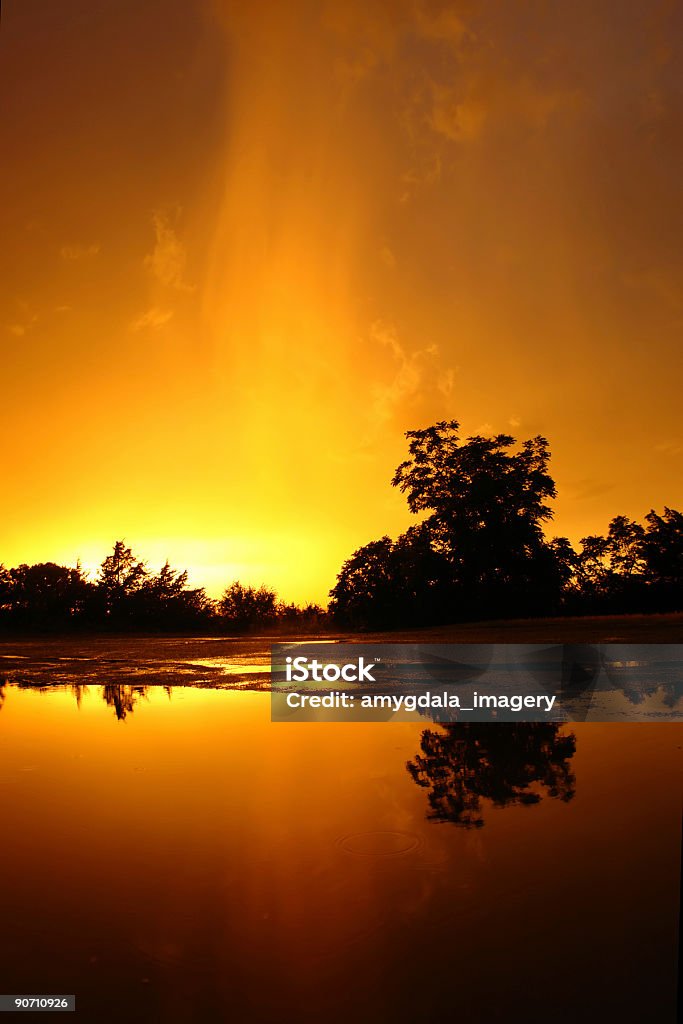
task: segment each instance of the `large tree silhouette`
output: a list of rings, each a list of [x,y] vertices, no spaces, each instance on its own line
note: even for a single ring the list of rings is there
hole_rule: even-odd
[[[577,552],[565,537],[546,538],[545,530],[553,515],[551,505],[557,491],[549,470],[550,453],[547,440],[542,435],[517,443],[510,434],[460,439],[458,421],[450,420],[407,433],[410,457],[399,465],[391,482],[406,495],[411,512],[422,517],[420,524],[394,541],[387,536],[360,547],[342,566],[331,594],[330,613],[340,624],[354,628],[388,628],[496,618],[645,611],[666,611],[683,609],[683,514],[666,506],[662,516],[651,510],[642,525],[622,515],[612,518],[606,535],[585,536]]]
[[[548,472],[550,454],[546,439],[539,436],[523,442],[520,451],[514,451],[515,438],[502,433],[492,438],[476,436],[460,442],[458,421],[440,421],[427,429],[408,432],[410,457],[397,468],[392,483],[406,494],[410,510],[415,513],[429,513],[426,523],[435,549],[445,554],[451,564],[454,578],[468,593],[472,600],[485,595],[488,602],[498,603],[504,594],[528,588],[543,581],[555,561],[545,542],[543,526],[553,515],[548,502],[556,496],[555,484]]]
[[[523,442],[517,451],[514,438],[503,433],[491,438],[475,436],[460,442],[458,421],[442,421],[424,430],[408,431],[410,457],[397,468],[392,483],[406,494],[410,511],[425,516],[421,524],[393,543],[386,537],[355,552],[342,568],[331,594],[334,617],[351,624],[364,620],[366,625],[391,625],[502,616],[509,614],[546,614],[559,608],[561,592],[573,570],[571,545],[564,537],[547,542],[542,527],[553,515],[548,501],[555,497],[555,485],[548,471],[549,453],[547,440],[539,436]]]

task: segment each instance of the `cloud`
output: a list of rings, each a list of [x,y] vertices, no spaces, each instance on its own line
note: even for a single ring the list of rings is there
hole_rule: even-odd
[[[370,335],[372,340],[389,350],[395,361],[394,373],[390,383],[375,385],[372,412],[374,421],[380,425],[390,420],[403,404],[418,399],[428,392],[438,391],[443,396],[450,397],[453,388],[456,369],[442,369],[438,364],[439,348],[433,344],[409,353],[399,340],[395,327],[382,321],[377,321],[371,326]]]
[[[603,480],[594,478],[585,478],[572,481],[567,481],[563,493],[565,502],[582,501],[588,501],[602,497],[609,492],[614,490],[614,484]]]
[[[437,379],[437,389],[442,395],[448,398],[452,395],[454,387],[455,379],[457,368],[451,368],[442,372]]]
[[[653,449],[657,452],[673,456],[677,456],[683,454],[683,442],[679,439],[669,439],[656,444]]]
[[[383,263],[390,269],[394,269],[396,266],[396,258],[394,253],[390,247],[385,245],[380,249],[380,257]]]
[[[100,251],[101,247],[99,241],[88,245],[71,243],[62,245],[60,252],[61,259],[73,261],[95,257]]]
[[[433,131],[455,142],[465,142],[475,140],[482,134],[488,115],[487,107],[484,102],[473,97],[459,97],[458,91],[432,83],[432,102],[428,122]]]
[[[426,39],[436,40],[457,45],[461,44],[468,34],[466,26],[454,10],[445,7],[439,11],[431,11],[423,4],[418,4],[415,11],[416,28],[419,35]]]
[[[162,213],[156,213],[152,219],[155,235],[155,244],[153,250],[145,256],[144,263],[156,279],[164,286],[183,291],[193,290],[185,281],[186,253],[185,247],[178,238],[166,215]]]
[[[434,134],[452,142],[463,144],[476,141],[489,132],[515,125],[539,132],[545,131],[553,117],[578,111],[584,102],[580,90],[573,88],[553,88],[536,81],[525,73],[503,79],[489,70],[485,72],[461,69],[457,81],[446,84],[430,80],[427,89],[427,105],[426,122]]]
[[[31,311],[27,303],[20,301],[17,304],[21,312],[20,313],[21,318],[11,323],[6,325],[7,331],[16,337],[23,337],[34,327],[38,320],[38,314]]]
[[[157,330],[170,321],[174,314],[172,310],[164,309],[157,307],[152,307],[142,314],[136,319],[130,323],[129,328],[132,332],[137,332],[145,330]]]
[[[422,379],[422,368],[420,364],[421,352],[415,352],[408,355],[398,340],[394,326],[378,321],[372,325],[370,333],[374,341],[389,349],[399,365],[390,383],[376,386],[374,390],[373,412],[375,420],[380,423],[390,420],[396,409],[404,400],[418,394]]]

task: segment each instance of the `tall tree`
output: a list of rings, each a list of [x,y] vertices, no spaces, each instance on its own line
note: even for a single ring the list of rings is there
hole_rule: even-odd
[[[104,596],[106,613],[114,617],[125,616],[130,610],[131,599],[144,585],[148,577],[148,572],[145,564],[134,556],[132,550],[122,541],[116,541],[111,555],[105,558],[100,567],[97,583]]]
[[[445,554],[451,564],[453,577],[479,612],[499,613],[516,604],[518,612],[531,602],[543,604],[558,584],[554,553],[544,540],[543,525],[553,517],[549,501],[556,496],[556,487],[548,471],[550,455],[547,440],[540,436],[524,441],[518,451],[514,437],[503,433],[491,438],[474,436],[460,442],[458,421],[442,421],[424,430],[408,431],[410,457],[397,468],[392,483],[406,494],[411,512],[428,514],[424,521],[436,550]]]

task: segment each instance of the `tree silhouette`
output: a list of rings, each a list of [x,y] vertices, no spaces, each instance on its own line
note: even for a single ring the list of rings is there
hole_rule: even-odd
[[[14,622],[20,625],[42,628],[50,624],[66,625],[83,614],[92,590],[79,565],[71,569],[48,561],[30,566],[25,564],[0,573],[0,606],[10,607]]]
[[[403,625],[420,625],[447,620],[448,599],[451,592],[450,568],[445,557],[433,549],[427,529],[423,526],[412,527],[394,543],[386,536],[359,549],[343,565],[331,594],[330,614],[340,623],[353,628],[364,627],[380,629]]]
[[[510,434],[460,439],[458,421],[450,420],[407,433],[410,457],[399,465],[391,482],[407,496],[409,508],[423,519],[394,540],[386,535],[359,548],[342,565],[330,595],[329,615],[316,605],[301,607],[279,601],[273,589],[231,583],[218,602],[208,597],[203,588],[190,588],[187,571],[174,570],[168,561],[154,574],[121,539],[101,564],[96,580],[91,582],[78,564],[74,569],[51,562],[0,569],[0,630],[35,631],[83,629],[237,633],[264,627],[299,632],[319,630],[330,619],[347,629],[390,629],[500,618],[683,610],[683,513],[666,506],[661,515],[652,509],[641,524],[623,515],[612,518],[606,535],[585,536],[576,552],[566,537],[546,538],[544,531],[552,516],[551,502],[557,492],[549,470],[550,453],[547,440],[539,435],[518,444]]]
[[[615,612],[679,610],[683,605],[683,514],[666,506],[662,517],[652,510],[645,517],[646,527],[622,515],[612,518],[606,536],[592,535],[583,538],[576,558],[573,585],[569,588],[566,603],[569,610],[582,612],[609,611]]]
[[[568,764],[576,749],[575,736],[561,732],[561,726],[547,723],[464,723],[443,725],[439,731],[428,729],[421,734],[421,752],[405,766],[416,784],[428,790],[429,819],[438,822],[450,822],[466,828],[481,828],[484,824],[482,801],[488,801],[495,807],[538,804],[545,795],[567,802],[574,796],[574,777]]]
[[[410,457],[397,468],[392,483],[407,495],[409,509],[415,513],[430,512],[426,522],[434,547],[445,554],[451,564],[454,578],[468,593],[470,600],[481,594],[490,606],[507,592],[523,590],[527,596],[536,576],[545,575],[554,561],[544,542],[543,524],[553,516],[548,501],[556,496],[555,485],[548,472],[549,453],[547,441],[540,436],[524,442],[519,452],[510,451],[516,442],[511,435],[500,434],[492,438],[474,436],[461,443],[458,436],[459,424],[453,421],[442,421],[427,429],[408,432]]]
[[[636,575],[642,574],[645,563],[643,545],[645,530],[641,525],[624,516],[616,516],[609,524],[607,543],[611,574],[627,581]]]
[[[321,606],[315,603],[311,603],[301,606],[295,604],[278,601],[276,605],[276,618],[288,632],[297,631],[317,631],[321,629],[326,619],[326,612]]]
[[[257,589],[253,587],[243,585],[235,580],[224,592],[218,606],[220,614],[227,625],[237,629],[244,629],[271,624],[277,618],[277,596],[275,592],[263,586]]]
[[[147,591],[158,600],[163,602],[172,601],[182,595],[187,586],[188,576],[188,571],[174,571],[167,559],[158,574],[150,578],[146,586]]]
[[[303,607],[278,601],[275,592],[264,586],[257,589],[235,582],[227,588],[220,603],[208,597],[204,588],[190,588],[188,572],[174,569],[167,560],[158,572],[152,573],[123,541],[117,541],[101,565],[95,582],[89,581],[78,564],[75,569],[50,563],[7,569],[0,564],[0,627],[32,631],[80,629],[130,631],[143,629],[155,632],[209,630],[216,633],[245,631],[254,627],[270,627],[276,624],[299,631],[319,629],[326,620],[326,611],[313,603]]]
[[[683,513],[665,506],[662,517],[653,510],[645,517],[647,528],[642,544],[646,575],[649,581],[657,586],[680,607],[683,596]]]
[[[460,443],[457,420],[442,421],[427,429],[408,432],[410,458],[398,467],[391,482],[407,495],[410,511],[427,516],[420,525],[393,542],[387,536],[356,551],[342,568],[332,593],[331,613],[340,620],[374,626],[415,624],[517,614],[544,614],[559,609],[562,592],[574,570],[572,547],[564,537],[547,543],[542,527],[553,515],[548,503],[555,495],[555,485],[548,472],[549,453],[547,441],[540,436],[523,442],[519,451],[513,450],[515,439],[503,433],[492,438],[474,436]]]
[[[116,541],[112,554],[106,557],[100,567],[98,578],[98,588],[104,597],[106,614],[115,618],[124,617],[130,611],[131,599],[144,585],[148,577],[148,572],[144,563],[135,558],[130,547],[127,547],[123,541]]]
[[[189,589],[187,585],[188,581],[188,571],[175,571],[167,560],[158,573],[154,575],[147,573],[140,586],[130,595],[129,602],[130,613],[138,624],[150,627],[171,629],[191,626],[206,621],[213,611],[213,607],[203,588]]]
[[[12,611],[13,604],[13,594],[12,579],[9,572],[4,565],[0,564],[0,613],[5,615]]]
[[[547,440],[539,435],[518,445],[512,435],[474,436],[460,441],[458,421],[450,420],[407,433],[410,457],[398,466],[391,483],[407,495],[410,511],[424,517],[421,524],[393,541],[387,535],[358,549],[342,566],[331,594],[330,615],[344,627],[380,629],[482,619],[604,612],[662,611],[683,609],[683,514],[667,507],[661,517],[653,510],[645,517],[646,527],[622,515],[612,519],[606,536],[585,536],[577,553],[565,537],[546,538],[544,530],[551,518],[555,484],[548,470],[550,455]]]
[[[637,603],[645,582],[644,571],[645,564],[644,549],[645,530],[641,525],[624,516],[617,516],[609,523],[607,536],[593,535],[582,538],[581,547],[575,561],[575,568],[577,583],[576,591],[582,601],[590,603],[597,608],[601,606],[617,608],[621,605],[625,611]]]

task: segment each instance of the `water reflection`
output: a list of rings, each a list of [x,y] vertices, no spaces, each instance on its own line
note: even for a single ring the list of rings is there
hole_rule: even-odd
[[[406,765],[407,771],[418,786],[427,790],[429,809],[426,818],[433,822],[450,822],[464,828],[481,828],[484,824],[483,801],[497,808],[537,805],[545,795],[568,803],[575,794],[575,778],[569,763],[576,750],[575,734],[562,732],[562,726],[548,723],[449,723],[422,732],[419,752]],[[57,691],[72,693],[79,710],[84,699],[94,696],[91,689],[95,689],[120,723],[126,721],[140,704],[148,703],[151,690],[163,690],[170,701],[173,691],[173,686],[160,687],[141,684],[104,683],[92,688],[88,684],[76,683],[47,686],[23,681],[12,685],[20,689],[32,689],[44,694]],[[0,710],[7,695],[7,680],[0,687]]]
[[[680,826],[678,795],[669,783],[679,759],[680,728],[667,725],[436,725],[428,721],[390,724],[272,725],[265,694],[192,687],[168,689],[131,680],[114,687],[94,675],[71,686],[7,688],[0,724],[0,795],[3,807],[3,877],[12,881],[0,889],[0,964],[9,989],[31,992],[39,976],[45,991],[76,991],[81,1019],[108,1024],[126,1020],[178,1024],[235,1020],[266,1024],[285,1019],[346,1024],[349,1020],[410,1023],[453,1019],[453,993],[457,988],[459,1018],[480,1023],[508,1020],[518,1007],[529,1024],[555,1018],[593,1024],[673,1020]],[[571,984],[567,984],[567,957],[557,956],[558,941],[571,952]],[[456,828],[433,827],[439,820],[456,822]],[[561,935],[554,925],[561,905]]]
[[[149,694],[152,686],[145,684],[137,684],[104,683],[96,685],[95,689],[100,691],[100,696],[107,706],[112,708],[118,721],[125,721],[134,711],[138,704],[149,701]],[[47,685],[23,680],[10,684],[18,689],[33,690],[46,694],[57,692],[68,692],[73,695],[77,706],[80,710],[84,697],[91,696],[91,688],[88,684],[74,683]],[[7,696],[8,683],[6,679],[0,685],[0,711]],[[165,691],[170,701],[172,694],[173,686],[153,687]]]
[[[144,685],[134,686],[123,684],[103,684],[102,696],[106,704],[114,709],[116,717],[119,721],[125,720],[127,716],[133,712],[136,702],[140,700],[148,700],[148,687]]]
[[[429,819],[436,822],[449,822],[467,828],[481,828],[484,824],[482,801],[489,801],[495,807],[501,808],[513,805],[531,805],[539,803],[544,795],[567,802],[575,795],[575,778],[569,763],[576,750],[576,736],[561,732],[562,726],[546,723],[464,723],[443,725],[438,731],[429,729],[422,732],[420,753],[407,763],[407,770],[417,785],[428,790]]]
[[[549,647],[540,645],[532,650],[530,645],[511,647],[514,663],[529,674],[537,687],[549,686],[571,710],[574,720],[585,720],[589,717],[606,721],[612,718],[618,707],[609,703],[613,697],[622,697],[626,705],[639,706],[651,702],[655,717],[661,716],[665,709],[674,710],[679,706],[683,695],[681,645],[632,644],[566,644]]]

